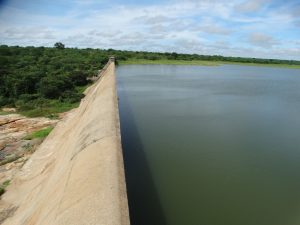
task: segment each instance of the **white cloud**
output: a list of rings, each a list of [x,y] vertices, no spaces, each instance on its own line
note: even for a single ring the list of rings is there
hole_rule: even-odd
[[[76,47],[111,48],[138,50],[161,51],[173,51],[204,54],[220,54],[229,55],[273,57],[275,50],[281,47],[279,56],[284,58],[293,57],[300,59],[297,51],[292,51],[292,44],[287,48],[283,48],[277,39],[285,40],[284,34],[299,32],[295,30],[295,25],[300,25],[295,13],[285,9],[267,10],[268,0],[258,0],[246,1],[236,0],[228,1],[206,0],[190,0],[186,1],[172,0],[159,4],[143,5],[138,5],[115,4],[105,0],[98,1],[94,0],[76,0],[69,11],[62,15],[51,15],[33,14],[25,10],[7,7],[0,12],[0,42],[5,44],[34,45],[48,44],[52,46],[55,41],[63,41],[67,46]],[[263,10],[264,13],[251,16],[248,12],[255,13],[256,10]],[[275,35],[281,35],[280,39]]]
[[[134,23],[139,22],[145,24],[151,24],[149,25],[157,24],[168,23],[174,20],[174,18],[164,16],[164,15],[149,16],[143,15],[145,16],[136,17],[131,21]]]
[[[239,12],[246,13],[255,12],[260,10],[267,5],[270,1],[271,0],[248,0],[236,5],[235,9]]]
[[[272,37],[268,35],[261,33],[252,33],[249,37],[249,42],[253,44],[254,45],[266,48],[269,48],[279,44],[279,42],[277,41]]]
[[[295,7],[294,7],[291,13],[293,17],[300,18],[300,3]]]
[[[232,33],[232,30],[230,28],[226,28],[216,24],[211,24],[201,25],[193,27],[193,30],[207,33],[211,34],[220,35],[228,35]]]

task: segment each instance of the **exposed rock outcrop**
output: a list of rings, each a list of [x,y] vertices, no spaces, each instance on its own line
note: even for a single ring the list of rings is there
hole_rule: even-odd
[[[35,131],[51,126],[55,126],[58,120],[53,120],[46,118],[27,118],[21,115],[17,114],[10,114],[6,115],[0,115],[0,184],[7,180],[11,180],[15,174],[29,158],[36,148],[42,141],[41,139],[27,140],[23,138]]]

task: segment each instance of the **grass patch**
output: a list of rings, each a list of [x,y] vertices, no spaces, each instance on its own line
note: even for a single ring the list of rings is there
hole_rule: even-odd
[[[84,94],[85,90],[93,84],[92,82],[84,86],[76,86],[75,89],[78,93],[83,94]]]
[[[9,111],[3,111],[1,108],[0,111],[0,115],[6,115],[19,113],[17,111],[13,112]]]
[[[27,140],[31,140],[37,138],[44,138],[48,136],[49,134],[53,129],[53,127],[49,127],[42,129],[34,132],[29,135],[28,135],[23,139]]]
[[[0,187],[0,196],[4,194],[8,185],[10,184],[10,180],[7,180],[1,184]]]
[[[270,67],[282,68],[299,69],[300,69],[300,65],[296,65],[282,64],[275,64],[259,63],[250,63],[244,62],[246,63],[240,62],[230,62],[222,61],[218,61],[218,63],[223,64],[229,64],[238,65],[253,66]]]
[[[0,115],[7,115],[11,113],[8,112],[0,111]]]
[[[226,64],[242,65],[249,66],[255,66],[272,67],[287,68],[300,69],[300,65],[279,64],[256,63],[250,63],[222,61],[214,61],[194,60],[174,60],[162,59],[156,60],[136,59],[128,59],[130,60],[123,61],[119,61],[120,66],[121,65],[131,65],[135,64],[146,65],[190,65],[211,66],[218,66]]]
[[[48,101],[42,104],[35,107],[28,107],[28,109],[24,108],[26,107],[21,108],[18,112],[23,115],[27,117],[47,117],[51,119],[55,119],[58,118],[58,114],[64,112],[68,111],[79,106],[80,102],[71,103],[69,102],[62,102],[58,100],[48,100]]]
[[[156,60],[138,59],[128,59],[130,60],[123,61],[119,61],[120,66],[121,65],[125,65],[140,64],[147,65],[151,64],[158,65],[195,65],[212,66],[216,66],[221,65],[217,62],[213,61],[192,60],[174,60],[162,59]]]

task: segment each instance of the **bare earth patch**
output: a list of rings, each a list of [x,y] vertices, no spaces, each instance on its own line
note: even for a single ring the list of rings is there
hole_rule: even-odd
[[[15,114],[15,109],[2,109],[2,112],[8,112],[8,114],[4,113],[0,116],[0,184],[7,183],[14,178],[15,174],[21,169],[24,164],[30,157],[41,143],[42,143],[44,138],[34,138],[26,141],[26,137],[40,130],[51,127],[54,127],[59,120],[54,120],[42,117],[38,118],[28,118],[18,114]],[[12,206],[0,200],[0,225],[4,222],[6,218],[11,217],[14,213],[16,211],[17,207]],[[65,114],[61,116],[62,118]]]
[[[30,140],[25,140],[24,138],[34,132],[51,126],[55,126],[58,120],[53,120],[46,118],[27,118],[21,115],[17,114],[9,114],[5,115],[0,115],[0,184],[7,180],[11,180],[16,172],[21,168],[26,161],[39,145],[43,140],[38,138]]]

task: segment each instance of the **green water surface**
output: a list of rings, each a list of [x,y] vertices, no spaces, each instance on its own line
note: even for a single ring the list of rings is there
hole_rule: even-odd
[[[131,225],[300,225],[300,70],[292,69],[229,65],[212,67],[200,66],[154,65],[125,65],[117,68],[118,90],[122,137],[131,222]]]

